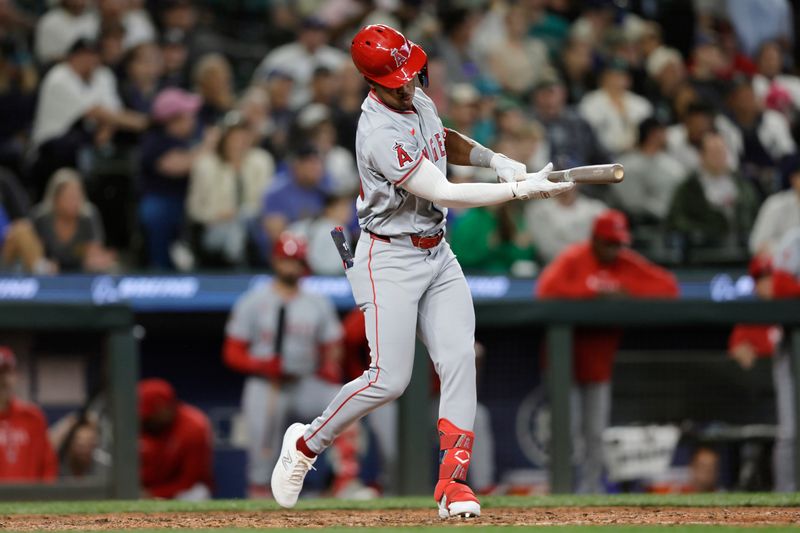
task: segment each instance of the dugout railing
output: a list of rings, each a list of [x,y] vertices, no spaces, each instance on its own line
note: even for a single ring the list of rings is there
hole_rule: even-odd
[[[108,386],[109,415],[111,419],[111,468],[107,479],[82,481],[60,481],[49,484],[0,484],[0,500],[18,500],[133,499],[139,496],[138,448],[138,421],[136,409],[136,386],[139,370],[138,350],[133,334],[134,316],[129,306],[120,304],[105,305],[59,304],[5,301],[0,303],[0,331],[21,331],[57,335],[68,332],[84,332],[102,335]]]
[[[795,383],[800,383],[800,300],[722,302],[683,300],[642,300],[617,299],[613,300],[559,301],[476,302],[476,320],[479,327],[514,328],[518,334],[520,328],[544,328],[549,364],[545,373],[551,413],[551,429],[549,473],[551,493],[569,493],[573,490],[572,443],[570,432],[570,390],[572,379],[572,332],[577,326],[634,328],[638,327],[707,326],[732,326],[738,323],[763,324],[783,324],[792,352],[792,370]],[[425,494],[429,492],[431,469],[428,454],[418,453],[429,445],[427,434],[419,430],[419,418],[414,415],[427,409],[429,374],[428,357],[423,346],[418,343],[414,366],[414,376],[407,392],[400,401],[399,455],[396,490],[402,494]],[[800,427],[800,388],[795,386],[795,427]],[[795,461],[795,476],[800,487],[800,461]],[[800,439],[795,439],[795,455],[800,458]],[[531,341],[531,352],[539,349],[538,342]]]

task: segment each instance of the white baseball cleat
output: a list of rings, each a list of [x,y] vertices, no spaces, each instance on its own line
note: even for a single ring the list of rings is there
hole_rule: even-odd
[[[294,507],[302,489],[305,476],[313,467],[316,458],[309,458],[296,449],[296,442],[304,433],[308,426],[300,423],[295,423],[288,428],[283,439],[280,455],[272,473],[271,486],[273,496],[278,504],[285,508]]]
[[[461,501],[451,502],[448,504],[446,495],[438,502],[439,512],[439,517],[443,519],[448,518],[453,518],[457,517],[462,518],[475,518],[480,516],[480,504],[475,501]]]

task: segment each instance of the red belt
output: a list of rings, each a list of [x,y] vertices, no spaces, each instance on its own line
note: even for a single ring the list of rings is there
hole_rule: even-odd
[[[413,245],[416,247],[423,249],[428,249],[436,247],[442,240],[444,236],[444,231],[440,231],[436,234],[431,236],[411,235],[409,236]],[[392,242],[390,237],[374,233],[368,231],[372,238],[386,242]]]

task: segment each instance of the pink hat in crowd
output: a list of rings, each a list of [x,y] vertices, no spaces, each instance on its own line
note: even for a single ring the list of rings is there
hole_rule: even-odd
[[[199,96],[184,90],[177,88],[166,88],[159,92],[154,101],[151,111],[154,120],[158,122],[165,122],[171,119],[184,114],[195,114],[202,104],[202,98]]]

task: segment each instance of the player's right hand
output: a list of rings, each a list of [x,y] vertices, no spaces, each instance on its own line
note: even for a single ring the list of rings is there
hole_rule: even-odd
[[[527,168],[524,164],[508,157],[501,153],[497,153],[492,156],[489,166],[496,171],[498,182],[510,182],[521,181],[526,179]]]
[[[527,179],[512,184],[515,186],[514,193],[516,199],[524,200],[533,199],[546,199],[567,192],[575,187],[575,182],[550,182],[547,178],[553,167],[552,163],[548,163],[544,168],[537,172],[527,174]]]

